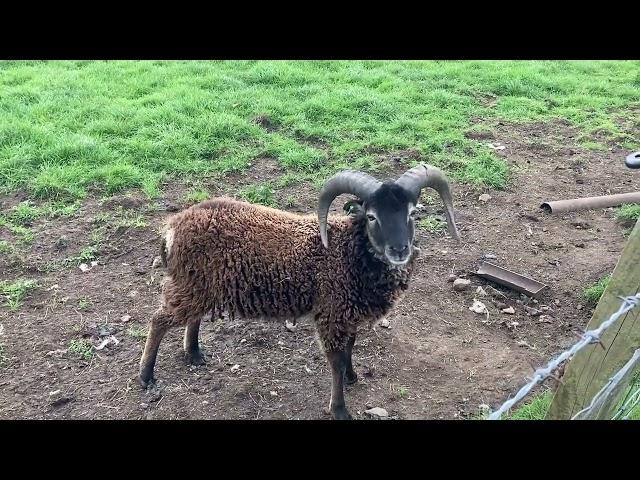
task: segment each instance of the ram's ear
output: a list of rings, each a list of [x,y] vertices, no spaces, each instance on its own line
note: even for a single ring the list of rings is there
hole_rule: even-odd
[[[345,203],[343,207],[343,211],[348,215],[356,215],[363,212],[363,201],[358,199],[356,200],[350,200]]]

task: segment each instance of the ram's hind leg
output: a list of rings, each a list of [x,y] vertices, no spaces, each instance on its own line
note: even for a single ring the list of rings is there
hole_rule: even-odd
[[[143,354],[141,359],[139,373],[137,378],[138,382],[141,386],[146,387],[155,381],[153,374],[159,347],[162,340],[166,332],[173,325],[173,317],[166,312],[162,307],[153,316],[150,323],[150,329],[147,337]]]
[[[195,318],[189,321],[185,329],[184,338],[184,349],[186,362],[193,365],[203,365],[206,363],[205,358],[199,346],[199,342],[198,338],[200,325],[202,320],[207,320],[211,318],[211,312],[203,317]]]
[[[348,386],[357,383],[358,377],[353,367],[352,354],[353,347],[355,343],[356,338],[356,334],[354,333],[349,336],[347,340],[346,351],[346,359],[345,382]]]

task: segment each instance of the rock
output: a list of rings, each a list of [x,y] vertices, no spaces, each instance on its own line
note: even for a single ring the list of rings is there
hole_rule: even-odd
[[[134,273],[138,275],[143,275],[147,273],[147,269],[141,266],[134,268]]]
[[[378,407],[374,407],[365,411],[365,413],[372,417],[383,418],[384,418],[388,417],[388,412],[383,408]]]
[[[456,291],[462,291],[466,289],[470,286],[471,282],[471,281],[466,279],[458,278],[453,283],[453,289]]]
[[[474,302],[470,308],[469,306],[469,310],[479,314],[484,314],[488,313],[488,311],[486,305],[479,301],[475,299],[474,298]]]
[[[117,207],[121,207],[124,209],[137,209],[145,205],[145,200],[139,198],[128,196],[116,196],[108,199],[104,202],[104,206],[111,208]]]
[[[542,312],[539,310],[531,307],[525,306],[524,308],[526,313],[530,316],[537,317],[535,316],[540,316]]]
[[[485,254],[484,253],[483,258],[489,260],[493,259],[497,259],[497,256],[493,254]]]
[[[166,203],[165,206],[165,210],[169,212],[176,212],[180,210],[180,207],[174,203]]]
[[[297,326],[294,319],[293,323],[288,320],[285,321],[285,326],[286,330],[290,332],[294,332],[297,328]]]
[[[485,203],[492,199],[491,195],[487,194],[483,194],[478,197],[478,200],[484,203]]]
[[[91,267],[96,267],[98,265],[98,261],[91,261]]]
[[[79,269],[84,273],[88,272],[91,269],[87,264],[83,263],[82,263],[79,265]]]
[[[238,364],[236,364],[232,366],[230,370],[233,373],[237,372],[240,368],[240,365]]]
[[[577,305],[577,310],[582,310],[583,306],[581,305]]]
[[[54,247],[58,250],[60,250],[64,249],[68,247],[68,240],[65,236],[61,236],[54,244]]]
[[[162,260],[160,256],[155,256],[152,263],[152,268],[157,269],[157,268],[161,268],[163,265]]]
[[[509,307],[508,306],[506,303],[500,302],[496,302],[495,304],[498,309],[503,310]]]
[[[384,328],[390,328],[390,322],[387,318],[383,318],[380,323],[380,326]]]
[[[511,314],[515,314],[515,311],[513,307],[508,307],[508,308],[501,309],[502,313]]]
[[[132,317],[130,315],[126,314],[127,315],[123,315],[120,319],[121,322],[126,322],[130,321]]]
[[[488,295],[486,291],[484,290],[482,286],[478,286],[476,290],[476,294],[480,295],[481,296],[486,296]]]
[[[456,278],[457,279],[459,278],[454,274],[450,274],[447,278],[447,282],[455,282]]]
[[[73,395],[66,396],[64,395],[60,396],[54,395],[55,398],[49,404],[53,407],[59,407],[64,405],[76,399]],[[58,393],[60,392],[59,390]]]
[[[270,391],[270,395],[273,396],[278,396],[278,392],[276,391]]]

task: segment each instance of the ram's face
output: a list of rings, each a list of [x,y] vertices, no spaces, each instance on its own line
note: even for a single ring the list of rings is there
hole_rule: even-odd
[[[388,263],[395,266],[405,265],[409,260],[412,254],[415,231],[414,215],[416,199],[412,198],[411,194],[401,187],[392,183],[384,183],[362,207],[367,219],[366,226],[369,239],[377,254]]]

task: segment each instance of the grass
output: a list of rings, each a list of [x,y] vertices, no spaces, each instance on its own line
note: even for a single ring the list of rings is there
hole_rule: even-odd
[[[502,418],[506,420],[544,420],[547,412],[551,404],[552,398],[552,392],[548,390],[534,397],[528,402]],[[636,405],[631,411],[629,417],[630,420],[640,420],[640,405]],[[640,387],[640,376],[637,376],[628,389],[629,393]],[[625,398],[620,399],[620,405],[624,404]]]
[[[33,198],[78,199],[96,190],[109,194],[131,187],[139,187],[150,197],[159,196],[161,181],[172,178],[198,177],[242,170],[259,155],[276,158],[286,174],[307,175],[319,181],[338,169],[372,164],[375,154],[413,148],[418,150],[422,158],[446,169],[451,175],[471,183],[503,188],[509,179],[508,166],[481,141],[468,138],[464,134],[478,118],[488,127],[500,120],[521,122],[565,119],[577,127],[586,140],[596,132],[599,139],[619,141],[631,150],[634,130],[624,123],[624,111],[640,103],[639,61],[1,61],[0,70],[0,193],[25,189]]]
[[[4,240],[0,240],[0,254],[10,254],[14,252],[15,251],[15,247],[10,243],[9,242]]]
[[[404,386],[400,386],[398,389],[398,395],[400,399],[406,399],[408,396],[409,392],[408,388]]]
[[[8,307],[11,311],[15,311],[20,307],[30,291],[34,290],[38,285],[35,280],[25,279],[20,279],[12,282],[8,281],[0,281],[0,296],[4,297],[5,302],[4,306]]]
[[[267,183],[251,185],[240,190],[239,195],[244,199],[250,202],[272,207],[276,207],[277,203],[274,197],[275,190]]]
[[[85,296],[78,299],[78,308],[83,310],[91,306],[92,303],[90,298]]]
[[[617,211],[616,216],[619,220],[630,222],[636,222],[640,217],[640,204],[625,204],[620,207]]]
[[[53,218],[61,216],[69,216],[75,214],[80,206],[80,202],[58,202],[54,201],[45,203],[39,206],[35,205],[29,201],[23,201],[6,212],[0,213],[0,227],[4,227],[16,236],[21,243],[28,244],[32,242],[34,238],[34,234],[30,227],[34,221],[40,218]],[[7,253],[7,247],[0,246],[0,253]]]
[[[610,280],[610,275],[607,275],[599,280],[595,283],[584,289],[583,293],[583,297],[589,305],[594,306],[598,303],[608,284]]]
[[[70,353],[79,355],[83,359],[87,361],[91,360],[94,354],[94,349],[93,345],[89,340],[83,339],[73,339],[70,343],[68,349]]]
[[[418,220],[417,224],[418,228],[423,229],[431,233],[436,233],[441,232],[447,229],[447,225],[446,222],[439,219],[433,216],[428,216]]]
[[[127,329],[127,334],[136,339],[142,339],[146,338],[148,332],[144,329],[145,328],[132,326]]]
[[[550,405],[551,405],[552,395],[551,391],[548,390],[543,393],[536,396],[529,402],[524,404],[505,417],[506,420],[543,420],[545,417]]]
[[[187,195],[185,199],[186,202],[195,204],[203,201],[209,198],[210,194],[206,190],[198,188],[200,189],[195,189],[191,191]]]

